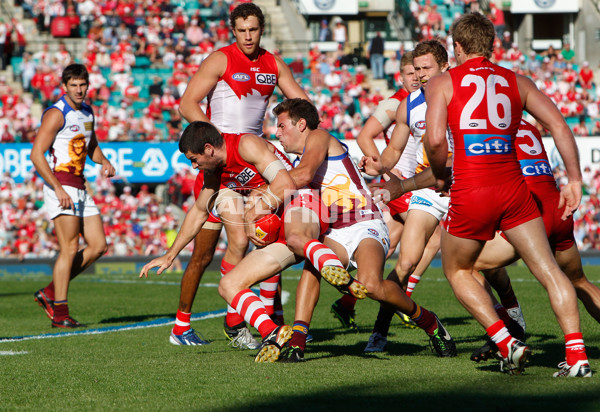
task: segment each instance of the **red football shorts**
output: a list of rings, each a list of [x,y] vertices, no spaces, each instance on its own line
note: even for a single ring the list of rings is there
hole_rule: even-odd
[[[447,232],[457,237],[485,241],[493,239],[497,230],[505,231],[540,216],[539,210],[533,197],[529,191],[524,180],[520,179],[496,185],[481,187],[475,186],[458,188],[453,186],[450,195],[450,204],[447,218],[443,225]]]
[[[532,194],[541,213],[549,243],[553,251],[562,251],[567,250],[575,245],[574,233],[574,223],[572,215],[564,222],[561,217],[564,211],[564,206],[561,210],[557,207],[560,199],[560,193],[555,189],[539,193],[533,192]],[[505,233],[500,234],[506,239]]]
[[[323,235],[329,227],[329,211],[326,205],[322,201],[317,190],[307,189],[300,189],[290,202],[286,204],[283,213],[283,224],[281,229],[279,238],[277,242],[285,243],[285,223],[288,218],[286,215],[289,210],[295,208],[302,208],[307,209],[315,213],[319,217],[320,231],[320,235]]]
[[[402,213],[407,212],[412,194],[412,192],[408,192],[400,197],[389,202],[387,205],[389,209],[392,216],[398,215]]]

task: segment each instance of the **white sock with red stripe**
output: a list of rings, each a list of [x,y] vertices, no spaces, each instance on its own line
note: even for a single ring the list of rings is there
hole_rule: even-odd
[[[256,329],[261,335],[263,339],[271,333],[277,326],[271,319],[267,313],[266,310],[259,297],[253,293],[250,289],[246,289],[239,292],[232,300],[231,305],[236,309],[238,313],[242,315],[245,321]]]
[[[341,262],[335,253],[329,248],[317,240],[311,240],[304,245],[304,255],[320,273],[324,266],[334,266],[344,268]]]
[[[225,320],[227,327],[234,327],[239,325],[244,322],[243,317],[238,314],[235,309],[228,305],[227,308],[227,312]],[[221,263],[220,272],[222,277],[224,276],[236,266],[227,262],[223,259]]]
[[[573,333],[565,335],[566,356],[566,360],[568,365],[574,365],[578,361],[587,361],[587,357],[583,338],[581,333]]]
[[[410,275],[408,281],[408,283],[406,293],[408,297],[411,297],[412,293],[413,293],[414,289],[419,282],[421,278],[421,276],[414,275]]]
[[[185,313],[178,309],[176,316],[175,325],[172,330],[173,334],[180,335],[182,334],[191,328],[190,323],[191,313]]]
[[[281,273],[278,273],[270,278],[265,280],[260,283],[260,298],[264,305],[268,315],[271,316],[275,314],[275,310],[274,306],[275,302],[275,297],[277,293],[280,277],[281,279]]]

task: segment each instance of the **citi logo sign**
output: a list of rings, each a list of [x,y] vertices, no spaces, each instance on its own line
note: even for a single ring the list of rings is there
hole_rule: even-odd
[[[525,159],[520,161],[521,169],[523,174],[525,177],[532,176],[553,176],[552,169],[550,165],[547,160],[543,159]]]
[[[250,76],[248,74],[239,72],[232,75],[232,79],[239,82],[246,82],[250,80]]]
[[[465,151],[467,156],[492,155],[502,155],[512,153],[512,139],[511,135],[479,134],[465,134],[464,139]]]

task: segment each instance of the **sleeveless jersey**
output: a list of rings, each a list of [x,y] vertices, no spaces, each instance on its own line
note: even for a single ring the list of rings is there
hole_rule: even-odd
[[[516,154],[520,164],[522,173],[531,192],[540,196],[546,193],[557,192],[556,182],[538,129],[524,120],[521,120],[515,142]]]
[[[515,179],[522,179],[521,172],[515,151],[515,139],[522,115],[522,104],[517,84],[516,76],[512,71],[493,64],[487,59],[480,57],[472,59],[449,71],[452,81],[453,95],[448,107],[448,123],[454,143],[453,175],[454,183],[482,186],[488,186]]]
[[[415,147],[417,164],[415,170],[416,174],[424,170],[430,166],[430,164],[426,154],[423,142],[423,137],[426,131],[425,113],[427,109],[427,105],[425,100],[425,96],[422,88],[413,92],[407,97],[407,123],[411,131],[411,137]],[[448,148],[450,154],[453,150],[453,143],[447,134]]]
[[[213,124],[223,133],[251,133],[263,136],[263,123],[268,101],[274,90],[278,79],[278,70],[276,61],[273,55],[262,48],[256,61],[252,61],[234,44],[218,49],[227,56],[227,67],[225,71],[209,94],[207,114]]]
[[[63,185],[75,187],[79,189],[85,189],[85,178],[83,173],[88,152],[88,146],[94,130],[94,115],[90,106],[84,103],[79,110],[74,109],[68,104],[63,95],[55,104],[47,109],[44,113],[53,108],[61,111],[64,119],[63,126],[58,132],[49,149],[49,165],[59,182]]]
[[[417,166],[416,155],[416,146],[413,139],[409,138],[402,154],[398,162],[395,167],[401,171],[404,178],[410,178],[415,174],[415,170]],[[404,89],[400,89],[389,98],[398,101],[398,107],[402,100],[403,100],[410,94]],[[395,125],[394,121],[384,132],[384,138],[387,144],[389,144]]]
[[[357,222],[383,218],[379,208],[373,201],[368,187],[358,169],[348,154],[348,147],[342,143],[346,153],[337,156],[327,157],[317,170],[309,187],[320,191],[322,201],[328,207],[331,221],[331,228],[336,229],[349,226]]]
[[[257,187],[267,183],[258,172],[255,166],[245,161],[239,153],[239,144],[242,134],[222,134],[226,142],[227,158],[226,165],[220,171],[221,186],[244,194]],[[280,159],[285,166],[287,170],[291,170],[291,163],[286,157],[274,147],[276,156]]]

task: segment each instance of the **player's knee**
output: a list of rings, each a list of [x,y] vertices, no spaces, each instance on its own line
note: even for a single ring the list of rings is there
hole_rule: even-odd
[[[382,285],[383,287],[382,280],[377,276],[370,276],[367,274],[361,273],[357,276],[360,281],[366,287],[369,296],[375,299],[380,299],[382,292]]]
[[[225,299],[227,295],[227,291],[229,291],[232,287],[231,283],[232,281],[232,277],[228,277],[226,276],[221,278],[219,284],[218,288],[218,292],[221,297]]]
[[[286,243],[289,249],[293,251],[296,254],[303,255],[304,252],[303,252],[305,244],[306,243],[304,237],[296,233],[292,233],[286,236]]]
[[[401,282],[407,281],[409,275],[414,272],[417,264],[414,259],[411,258],[401,257],[399,261],[399,269],[398,276]]]
[[[569,279],[573,285],[576,290],[581,290],[585,288],[589,283],[589,282],[585,275],[582,271],[576,271],[576,272],[572,274],[568,274]]]

